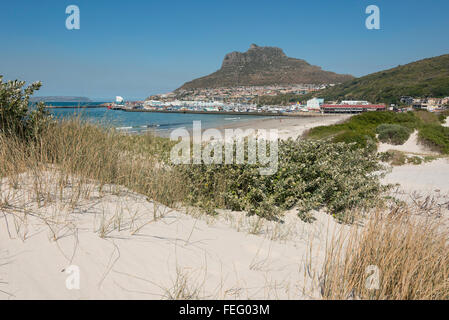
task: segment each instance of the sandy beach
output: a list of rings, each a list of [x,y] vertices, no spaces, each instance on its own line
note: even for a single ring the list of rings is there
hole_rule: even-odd
[[[251,121],[246,121],[227,125],[217,128],[223,132],[226,129],[240,129],[244,131],[249,129],[260,130],[267,130],[278,129],[278,138],[285,140],[290,138],[295,139],[303,135],[308,130],[315,127],[335,124],[349,119],[352,115],[350,114],[341,114],[339,115],[324,115],[309,117],[278,117],[267,119],[255,119]]]

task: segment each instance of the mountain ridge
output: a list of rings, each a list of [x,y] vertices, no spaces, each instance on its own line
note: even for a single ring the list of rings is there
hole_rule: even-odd
[[[340,83],[355,78],[350,75],[343,75],[328,71],[324,71],[320,67],[312,65],[301,59],[291,58],[285,55],[282,49],[275,47],[262,47],[252,44],[247,52],[240,52],[236,51],[226,54],[224,58],[220,69],[213,73],[187,82],[176,91],[203,88],[233,87],[242,86],[256,86],[271,85],[294,84],[321,84]]]

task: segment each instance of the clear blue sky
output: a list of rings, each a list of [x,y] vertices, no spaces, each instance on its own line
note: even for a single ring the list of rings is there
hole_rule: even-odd
[[[246,51],[251,43],[281,47],[288,56],[304,59],[327,70],[359,76],[424,58],[449,53],[449,0],[303,0],[285,1],[281,0],[171,1],[132,0],[122,1],[94,0],[23,0],[5,1],[0,2],[0,73],[7,79],[41,80],[45,83],[38,95],[76,95],[100,98],[121,95],[128,99],[143,98],[151,94],[170,91],[192,79],[217,71],[225,54],[232,51]],[[72,3],[78,5],[81,12],[81,30],[69,31],[65,28],[65,8]],[[366,30],[365,25],[365,8],[371,4],[378,5],[381,11],[381,30]]]

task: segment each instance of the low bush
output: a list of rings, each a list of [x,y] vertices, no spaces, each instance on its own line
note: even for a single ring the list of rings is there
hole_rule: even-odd
[[[367,148],[371,151],[376,151],[375,137],[369,132],[346,131],[342,133],[335,136],[332,140],[333,142],[338,143],[343,142],[347,144],[352,144],[356,148]]]
[[[15,136],[28,140],[36,138],[40,133],[42,129],[51,118],[49,118],[43,103],[39,103],[30,109],[29,99],[32,94],[41,87],[41,82],[36,82],[25,88],[25,81],[9,81],[4,83],[0,75],[0,131],[4,134]]]
[[[401,145],[405,143],[409,138],[412,130],[406,127],[396,124],[381,124],[376,128],[376,132],[379,140],[385,143],[389,143],[395,145]]]
[[[184,165],[180,166],[185,176],[190,202],[194,205],[207,208],[214,207],[236,210],[244,210],[251,214],[255,214],[268,219],[279,219],[281,211],[297,206],[300,218],[311,221],[310,211],[324,208],[339,220],[350,222],[352,218],[346,213],[355,208],[364,209],[369,208],[381,201],[380,196],[386,188],[381,186],[379,173],[384,168],[377,162],[376,155],[365,149],[354,148],[352,144],[340,143],[332,143],[328,141],[295,141],[291,140],[279,142],[278,170],[274,175],[264,176],[259,173],[259,164],[230,165],[220,164],[204,165]]]
[[[413,164],[415,165],[419,165],[423,163],[424,159],[422,157],[416,156],[410,156],[412,157],[407,157],[407,163]]]
[[[388,150],[388,151],[380,153],[378,153],[378,157],[380,161],[386,162],[392,164],[390,165],[399,166],[406,164],[411,164],[418,165],[424,163],[422,162],[427,162],[431,161],[435,159],[435,157],[429,156],[424,157],[418,156],[408,156],[403,152],[395,150]]]
[[[444,127],[440,125],[430,124],[429,125],[425,125],[420,128],[418,136],[421,142],[440,152],[444,154],[449,154],[449,127]]]
[[[441,123],[445,123],[447,118],[449,117],[449,109],[447,110],[446,110],[442,112],[438,115],[438,118]]]

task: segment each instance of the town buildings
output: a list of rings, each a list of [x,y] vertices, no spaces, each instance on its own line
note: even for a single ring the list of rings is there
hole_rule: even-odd
[[[404,103],[406,102],[414,108],[412,109],[434,111],[440,109],[441,109],[449,105],[449,97],[441,98],[420,98],[402,97],[400,101]]]

